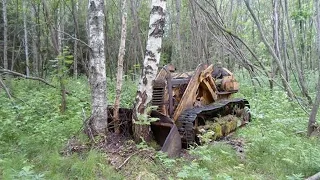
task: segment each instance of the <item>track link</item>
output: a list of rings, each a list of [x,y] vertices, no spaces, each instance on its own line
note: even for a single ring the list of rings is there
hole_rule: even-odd
[[[228,114],[224,114],[224,112],[225,108],[232,104],[233,108],[236,105],[240,105],[240,107],[245,108],[248,114],[250,106],[247,100],[242,98],[233,98],[235,99],[230,99],[224,100],[210,104],[205,106],[188,109],[182,112],[178,119],[176,125],[177,123],[178,130],[182,138],[182,143],[187,145],[187,146],[191,145],[195,143],[195,128],[194,123],[196,119],[199,115],[204,115],[208,116],[212,118],[215,117],[227,115]],[[249,121],[250,119],[250,115],[249,113],[248,120]]]

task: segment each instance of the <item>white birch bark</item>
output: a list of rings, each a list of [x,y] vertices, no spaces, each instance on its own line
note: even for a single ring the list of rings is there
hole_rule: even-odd
[[[28,76],[30,75],[29,70],[29,59],[28,44],[28,40],[27,23],[27,17],[26,12],[27,4],[26,0],[24,0],[23,3],[23,14],[24,30],[24,39],[25,51],[26,71],[26,75]]]
[[[115,123],[115,131],[116,133],[120,133],[119,124],[119,110],[121,94],[122,87],[123,69],[123,64],[125,53],[126,32],[127,27],[126,26],[127,17],[126,6],[126,0],[123,0],[122,9],[122,22],[121,39],[119,49],[118,57],[117,78],[116,76],[117,81],[116,88],[116,96],[114,106],[114,113],[113,115]]]
[[[158,69],[158,63],[159,65],[161,51],[162,39],[164,32],[165,18],[166,4],[166,0],[152,0],[151,5],[150,19],[148,36],[145,55],[143,66],[143,71],[140,80],[137,93],[133,116],[134,132],[135,140],[139,141],[141,135],[146,141],[150,141],[150,130],[148,125],[140,125],[134,123],[138,121],[137,114],[143,114],[145,110],[152,98],[153,88],[153,81],[156,77]]]
[[[8,69],[8,61],[7,54],[8,44],[7,35],[8,29],[7,12],[7,2],[6,0],[2,0],[3,16],[3,38],[4,36],[3,43],[3,65],[5,69]]]
[[[88,9],[88,28],[90,52],[89,69],[89,81],[91,89],[91,97],[92,101],[91,108],[92,117],[90,121],[91,127],[95,135],[100,134],[107,134],[107,113],[106,90],[106,68],[105,63],[104,40],[104,15],[103,11],[104,5],[104,0],[89,0]]]
[[[64,24],[63,11],[61,9],[63,8],[63,4],[62,7],[60,6],[57,11],[58,17],[57,22],[57,26],[56,24],[58,31],[56,32],[57,34],[57,43],[59,54],[62,52],[62,38],[63,34],[61,32],[65,31],[64,30]]]

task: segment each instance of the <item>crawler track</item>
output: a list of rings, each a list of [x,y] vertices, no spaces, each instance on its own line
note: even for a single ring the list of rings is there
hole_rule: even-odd
[[[233,99],[228,99],[217,102],[204,106],[185,110],[179,117],[176,123],[180,134],[182,138],[182,143],[187,145],[191,145],[195,143],[195,136],[196,138],[195,129],[196,124],[195,122],[197,118],[202,117],[200,118],[206,121],[211,120],[215,117],[219,117],[234,113],[234,108],[237,107],[247,112],[249,116],[245,117],[243,121],[249,121],[250,119],[250,115],[248,111],[250,107],[250,106],[247,100],[242,98],[235,98]]]

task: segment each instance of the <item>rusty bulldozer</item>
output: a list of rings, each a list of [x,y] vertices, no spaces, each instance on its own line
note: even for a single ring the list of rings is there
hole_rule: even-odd
[[[232,73],[227,69],[220,67],[215,68],[211,65],[200,64],[194,72],[175,73],[171,65],[165,66],[160,70],[153,84],[153,95],[151,104],[158,109],[151,111],[150,116],[158,118],[159,120],[151,123],[151,129],[154,137],[158,144],[162,147],[161,150],[168,153],[169,156],[177,156],[180,152],[182,147],[188,147],[191,145],[202,143],[201,136],[210,131],[212,141],[225,136],[239,127],[244,125],[250,121],[250,106],[247,100],[242,98],[232,98],[232,94],[238,92],[239,88],[239,84],[235,79]]]

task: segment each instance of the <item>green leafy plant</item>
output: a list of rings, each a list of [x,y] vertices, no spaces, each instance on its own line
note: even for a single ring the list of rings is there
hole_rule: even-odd
[[[155,106],[149,106],[144,110],[146,111],[142,114],[138,113],[137,116],[139,121],[136,121],[135,124],[144,125],[150,125],[152,121],[153,122],[160,120],[158,119],[160,118],[155,118],[150,116],[150,114],[152,110],[155,110],[159,107]]]
[[[191,162],[191,164],[183,166],[181,171],[177,174],[177,177],[183,179],[201,179],[206,180],[213,179],[209,172],[210,171],[206,168],[204,168],[200,167],[199,163],[195,162]]]

